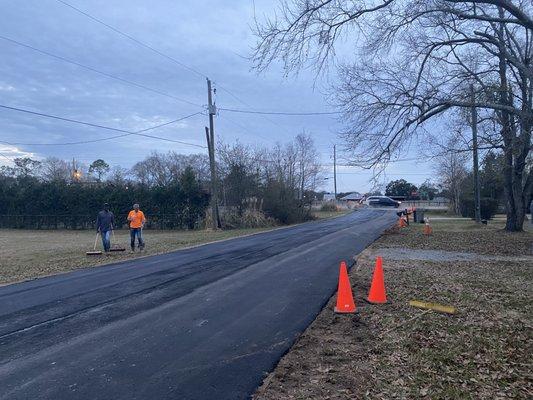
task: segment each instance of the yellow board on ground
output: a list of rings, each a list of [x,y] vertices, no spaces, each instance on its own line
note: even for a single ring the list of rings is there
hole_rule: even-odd
[[[450,314],[455,314],[456,310],[455,307],[442,305],[441,304],[425,302],[416,300],[411,300],[410,302],[409,300],[409,305],[419,308],[437,311],[440,312]]]

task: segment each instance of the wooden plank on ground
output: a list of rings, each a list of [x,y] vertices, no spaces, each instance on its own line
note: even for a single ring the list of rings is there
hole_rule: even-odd
[[[455,307],[443,305],[435,303],[432,303],[415,300],[412,300],[408,302],[411,306],[423,309],[433,310],[436,311],[449,314],[455,314],[456,310]]]

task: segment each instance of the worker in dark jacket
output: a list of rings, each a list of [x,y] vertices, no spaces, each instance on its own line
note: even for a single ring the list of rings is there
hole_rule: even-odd
[[[97,216],[96,225],[97,233],[101,234],[103,246],[105,252],[109,252],[110,248],[110,235],[114,225],[114,217],[113,213],[109,209],[109,203],[104,203],[103,210],[99,212]]]

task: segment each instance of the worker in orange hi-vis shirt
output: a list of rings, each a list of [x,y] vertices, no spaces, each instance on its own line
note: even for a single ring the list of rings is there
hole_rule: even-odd
[[[134,204],[133,209],[129,212],[127,220],[129,221],[130,229],[131,248],[131,252],[135,252],[135,239],[137,236],[139,250],[143,252],[145,245],[142,235],[142,230],[146,221],[145,216],[143,212],[139,210],[139,204]]]

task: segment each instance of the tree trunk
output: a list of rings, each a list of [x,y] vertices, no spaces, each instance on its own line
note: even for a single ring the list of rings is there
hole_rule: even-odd
[[[504,183],[507,211],[506,230],[512,232],[522,231],[525,214],[525,199],[523,182],[522,178],[526,163],[521,161],[517,150],[520,142],[514,121],[514,116],[511,116],[506,110],[502,110],[500,116],[502,128],[502,136],[504,144],[504,156],[505,160],[504,171]],[[500,99],[501,104],[512,106],[512,97],[509,92],[510,90],[507,79],[507,66],[504,54],[505,52],[504,25],[500,23],[500,28],[498,32],[499,42],[499,53]],[[527,128],[522,117],[520,122],[522,130]],[[501,18],[504,14],[503,9],[499,6],[499,12]],[[529,149],[529,142],[526,147]]]
[[[506,209],[507,213],[505,230],[512,232],[522,231],[525,214],[525,200],[521,188],[522,186],[520,181],[516,183],[516,175],[513,170],[513,158],[511,149],[506,149],[505,154],[504,181],[506,204]]]

